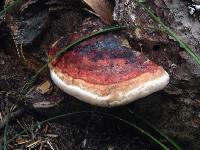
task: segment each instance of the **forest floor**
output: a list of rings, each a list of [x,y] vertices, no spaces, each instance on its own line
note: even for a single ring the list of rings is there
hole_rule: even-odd
[[[50,78],[48,68],[41,74],[31,89],[25,95],[25,101],[21,102],[20,92],[22,88],[31,78],[45,61],[45,50],[56,40],[61,36],[73,32],[76,25],[80,23],[91,14],[75,9],[64,9],[60,6],[48,3],[49,7],[56,8],[46,10],[44,5],[41,9],[36,10],[34,6],[37,1],[33,4],[30,4],[23,8],[22,14],[29,12],[30,16],[24,15],[27,20],[16,20],[11,17],[7,20],[0,19],[0,128],[0,149],[3,149],[4,134],[6,122],[9,120],[7,127],[8,150],[15,150],[31,149],[42,150],[134,150],[158,150],[162,148],[142,132],[136,129],[135,125],[143,129],[158,139],[171,149],[175,148],[164,138],[143,121],[140,119],[145,119],[174,140],[183,150],[200,150],[200,74],[199,67],[194,62],[172,38],[167,36],[167,40],[160,40],[156,42],[149,41],[145,39],[139,40],[134,40],[126,33],[133,49],[140,50],[140,46],[133,47],[138,42],[145,46],[141,48],[151,47],[143,53],[148,57],[164,67],[170,75],[170,84],[163,90],[127,105],[115,108],[100,108],[86,104],[60,91],[53,83]],[[190,17],[187,23],[188,16],[188,12],[182,9],[187,6],[185,1],[180,2],[184,7],[177,8],[175,1],[172,6],[168,0],[163,0],[163,2],[172,16],[166,15],[166,11],[157,3],[153,4],[149,2],[159,16],[162,9],[164,16],[162,16],[178,34],[181,37],[187,41],[197,53],[200,53],[199,49],[200,39],[199,21]],[[23,24],[16,33],[9,28],[13,25],[16,26],[20,24],[17,21],[32,23],[27,26]],[[44,83],[48,83],[47,91],[44,95],[37,91]],[[42,125],[38,123],[42,121],[62,114],[66,115],[59,118],[45,121]],[[24,49],[18,46],[21,40],[24,44]],[[31,17],[30,13],[39,12]],[[189,24],[193,24],[195,27],[191,29]],[[120,10],[116,6],[115,13]],[[42,28],[34,28],[40,24]],[[20,37],[22,31],[25,37]],[[25,131],[23,134],[19,135],[20,131]],[[4,3],[0,0],[0,7]],[[23,49],[23,55],[19,55]],[[36,21],[31,22],[33,17]],[[28,61],[24,61],[24,55],[27,60]],[[181,17],[186,19],[179,19]]]

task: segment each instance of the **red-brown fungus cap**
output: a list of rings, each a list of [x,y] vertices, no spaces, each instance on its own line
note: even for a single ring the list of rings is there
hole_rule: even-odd
[[[108,107],[122,105],[126,104],[135,100],[146,96],[156,91],[163,89],[169,83],[169,77],[163,68],[157,65],[153,62],[149,60],[143,55],[135,51],[130,48],[126,39],[119,35],[111,33],[110,34],[98,35],[80,44],[64,54],[63,56],[54,61],[50,64],[51,76],[56,85],[68,94],[72,95],[81,100],[94,105]],[[53,57],[61,48],[89,33],[83,30],[78,33],[75,33],[67,38],[62,38],[55,42],[49,52],[49,56]]]

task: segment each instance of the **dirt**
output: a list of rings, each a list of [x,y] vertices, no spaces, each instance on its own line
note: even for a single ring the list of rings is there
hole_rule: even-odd
[[[85,110],[98,112],[96,113],[84,113],[67,117],[46,123],[42,126],[22,137],[23,140],[28,138],[29,142],[22,144],[16,140],[8,145],[11,150],[16,148],[27,149],[26,146],[40,139],[42,141],[51,141],[55,148],[64,149],[89,149],[93,150],[97,149],[114,150],[150,149],[156,150],[161,148],[143,134],[126,124],[112,117],[108,117],[98,113],[111,113],[126,119],[136,124],[151,133],[158,138],[161,137],[139,119],[136,118],[133,112],[138,114],[150,122],[171,137],[185,150],[196,150],[200,149],[200,108],[200,86],[200,76],[199,67],[175,41],[163,33],[152,31],[147,32],[131,30],[124,32],[134,50],[142,51],[148,57],[164,67],[170,75],[170,84],[163,90],[125,106],[108,109],[99,108],[83,103],[76,99],[62,92],[53,85],[53,91],[47,94],[42,94],[35,90],[37,87],[49,79],[48,69],[43,73],[26,96],[24,106],[19,108],[23,108],[25,112],[14,117],[9,124],[9,138],[13,137],[14,133],[21,131],[25,124],[31,125],[53,116],[60,114]],[[5,118],[9,108],[15,103],[21,89],[28,80],[34,75],[35,71],[47,60],[46,53],[50,45],[61,36],[71,34],[76,26],[91,14],[80,9],[81,6],[76,2],[68,6],[69,2],[46,0],[40,3],[36,0],[31,3],[24,4],[19,18],[14,15],[9,16],[7,22],[0,20],[0,89],[0,110],[2,116]],[[200,53],[199,48],[200,43],[199,32],[199,21],[194,16],[190,16],[187,9],[188,1],[181,1],[177,0],[173,2],[166,0],[160,1],[147,1],[150,6],[162,17],[164,21],[172,27],[175,32],[193,48],[196,52]],[[116,4],[115,11],[118,15],[117,21],[122,24],[131,24],[135,19],[138,24],[149,25],[156,27],[157,25],[144,11],[139,9],[135,12],[129,1],[125,2],[116,0]],[[33,104],[40,104],[47,99],[56,99],[52,108],[45,107],[35,108]],[[44,149],[51,149],[48,143],[43,144]],[[22,54],[29,60],[24,61]],[[170,144],[161,138],[165,144],[170,145]],[[34,9],[42,5],[42,8]],[[135,13],[136,18],[132,18]],[[16,30],[11,30],[13,26]],[[40,145],[34,149],[39,149]],[[2,140],[2,135],[1,133],[0,140]],[[41,28],[35,28],[40,25]],[[19,122],[24,125],[21,126]],[[4,131],[1,129],[0,133]]]

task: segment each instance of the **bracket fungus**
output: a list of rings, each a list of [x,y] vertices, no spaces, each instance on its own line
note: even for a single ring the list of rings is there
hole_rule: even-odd
[[[71,50],[65,53],[62,57],[58,58],[49,64],[50,72],[52,79],[57,86],[65,92],[87,103],[94,105],[105,107],[110,107],[124,105],[162,89],[169,83],[169,76],[164,69],[148,59],[142,54],[134,50],[129,46],[128,42],[122,35],[115,33],[107,33],[109,34],[98,35],[76,46]],[[60,49],[78,39],[94,31],[98,23],[92,24],[83,25],[83,27],[79,31],[67,37],[63,37],[61,38],[53,44],[49,52],[49,56],[53,57]]]

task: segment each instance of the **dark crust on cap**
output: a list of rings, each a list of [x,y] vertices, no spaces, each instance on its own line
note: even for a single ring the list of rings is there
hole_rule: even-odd
[[[75,47],[71,50],[65,53],[63,56],[52,63],[51,66],[63,74],[63,75],[70,76],[75,79],[80,79],[86,82],[101,85],[106,85],[113,84],[129,80],[147,72],[152,72],[152,73],[156,70],[158,66],[154,63],[145,58],[144,56],[128,47],[124,38],[115,34],[107,34],[105,35],[99,35],[92,38],[86,41]],[[55,53],[68,44],[80,38],[85,34],[78,33],[80,34],[74,34],[67,39],[66,38],[62,38],[55,43],[49,53],[51,57],[56,54]]]

